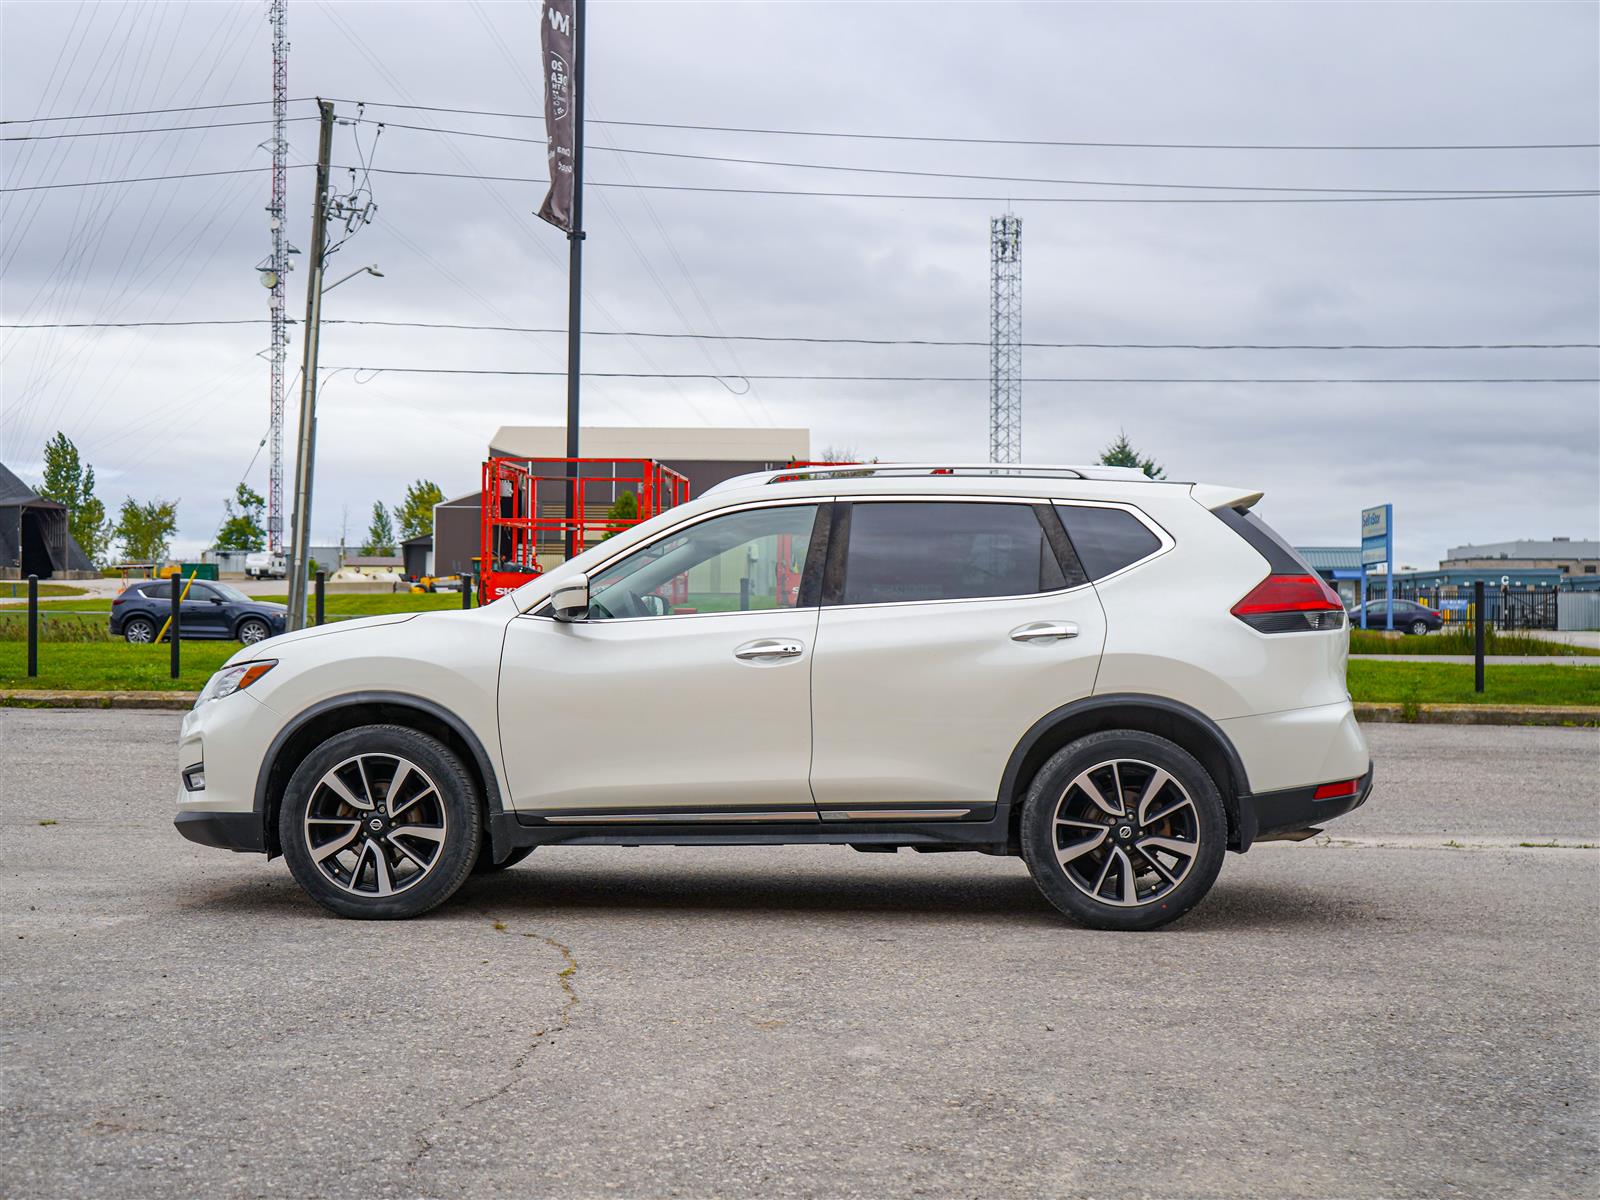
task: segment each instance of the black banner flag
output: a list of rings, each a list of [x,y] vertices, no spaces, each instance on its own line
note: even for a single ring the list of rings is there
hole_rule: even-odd
[[[548,147],[549,191],[538,212],[539,217],[570,233],[574,232],[573,205],[575,171],[574,50],[577,31],[576,0],[544,0],[541,16],[541,46],[544,62],[546,85],[544,101]]]

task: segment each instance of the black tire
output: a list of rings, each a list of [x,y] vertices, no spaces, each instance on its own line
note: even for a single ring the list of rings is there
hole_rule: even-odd
[[[291,777],[279,813],[279,841],[293,877],[313,900],[336,915],[361,919],[399,919],[422,915],[451,898],[471,873],[483,840],[480,803],[475,782],[455,754],[436,739],[401,725],[368,725],[337,734],[310,751]],[[338,812],[350,808],[326,779],[336,771],[348,773],[359,758],[354,773],[339,775],[350,792],[365,787],[373,807],[356,819],[351,851],[361,842],[360,856],[351,872],[344,851],[322,857],[333,864],[326,871],[314,858],[306,816],[313,803],[325,817],[313,818],[319,826],[333,826],[351,818]],[[377,841],[366,832],[368,818],[387,819],[391,793],[411,793],[396,809],[424,805],[434,814],[434,822],[424,826],[390,824]],[[434,856],[410,883],[403,883],[400,871],[410,869],[394,839],[406,828],[427,828],[429,839],[408,841],[413,858],[435,844]],[[375,853],[384,856],[383,875],[396,890],[383,895]],[[422,775],[422,781],[401,780],[400,762]],[[352,875],[349,886],[329,877],[343,869]],[[382,763],[393,760],[392,774],[384,781]],[[373,889],[361,888],[371,870]],[[316,848],[325,851],[333,835]]]
[[[1425,635],[1429,632],[1429,628],[1426,622],[1421,620],[1416,620],[1410,627],[1409,633],[1420,636]]]
[[[148,644],[154,642],[158,631],[156,625],[147,618],[135,616],[128,619],[123,626],[123,635],[126,642],[133,644]]]
[[[489,841],[485,837],[472,873],[477,876],[501,872],[514,866],[526,859],[534,850],[535,846],[523,846],[515,848],[505,860],[495,864],[492,858]]]
[[[248,618],[240,622],[236,632],[237,640],[246,645],[252,645],[271,636],[271,631],[266,621],[259,618]]]
[[[1195,758],[1170,740],[1141,731],[1115,730],[1087,735],[1057,752],[1040,768],[1029,787],[1021,822],[1021,853],[1040,892],[1064,915],[1093,929],[1128,931],[1155,929],[1181,917],[1208,893],[1220,870],[1227,839],[1226,815],[1216,783]],[[1117,819],[1094,803],[1080,780],[1085,778],[1096,794],[1124,814],[1141,806],[1150,817],[1166,809],[1174,814],[1141,826],[1137,813]],[[1161,835],[1168,845],[1193,845],[1185,867],[1181,854],[1143,839]],[[1097,868],[1109,861],[1111,865],[1099,876],[1105,886],[1086,887]],[[1150,802],[1140,806],[1143,791],[1154,783]],[[1131,879],[1133,902],[1126,902],[1124,888]],[[1058,813],[1065,813],[1073,824],[1061,824]],[[1073,846],[1074,825],[1083,831]],[[1125,879],[1123,863],[1134,865]],[[1117,763],[1115,777],[1106,768]]]

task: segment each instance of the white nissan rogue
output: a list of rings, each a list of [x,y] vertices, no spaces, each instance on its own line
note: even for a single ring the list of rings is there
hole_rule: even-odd
[[[211,679],[181,729],[178,830],[203,845],[283,856],[304,891],[335,914],[364,918],[414,917],[448,900],[473,872],[506,868],[542,845],[830,843],[869,852],[970,850],[1022,857],[1043,895],[1065,915],[1098,929],[1150,929],[1180,917],[1210,890],[1225,854],[1268,838],[1299,837],[1367,800],[1373,769],[1346,690],[1347,633],[1341,601],[1252,510],[1258,491],[1145,479],[1136,472],[1107,468],[871,465],[744,475],[606,541],[477,610],[376,617],[309,629],[246,646]]]

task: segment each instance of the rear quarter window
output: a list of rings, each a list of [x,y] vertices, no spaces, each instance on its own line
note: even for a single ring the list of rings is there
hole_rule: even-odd
[[[1086,574],[1092,580],[1102,578],[1155,553],[1161,546],[1160,538],[1130,512],[1122,509],[1057,503],[1056,508]]]

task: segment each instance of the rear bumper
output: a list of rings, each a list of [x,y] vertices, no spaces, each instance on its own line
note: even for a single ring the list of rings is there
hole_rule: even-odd
[[[1253,842],[1267,835],[1317,828],[1326,822],[1355,810],[1365,803],[1372,788],[1374,768],[1370,762],[1354,795],[1319,801],[1314,799],[1315,785],[1238,797],[1238,851],[1247,850]]]
[[[176,828],[186,839],[201,845],[240,852],[265,853],[262,819],[259,814],[252,812],[189,811],[179,813],[174,822]]]

